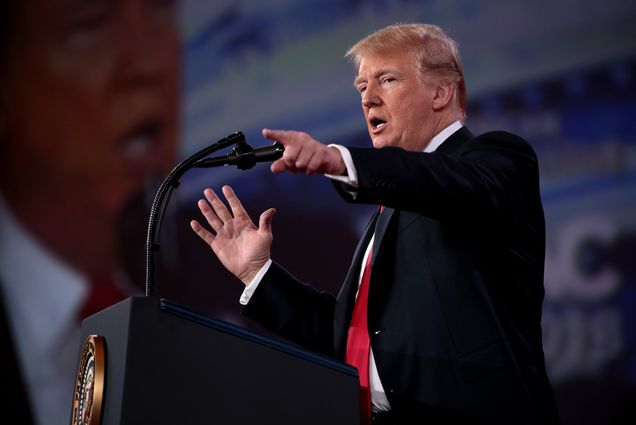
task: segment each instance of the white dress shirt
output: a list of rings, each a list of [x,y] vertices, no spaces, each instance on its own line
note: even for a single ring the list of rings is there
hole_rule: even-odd
[[[369,381],[373,411],[378,412],[390,410],[390,405],[386,395],[379,376],[372,349],[371,348],[370,353]],[[349,150],[345,147],[340,145],[331,144],[328,146],[337,148],[341,153],[347,169],[347,175],[342,176],[325,174],[325,176],[331,179],[336,180],[353,187],[358,187],[357,173]],[[433,152],[447,139],[463,126],[460,121],[455,121],[433,137],[423,152],[429,153]],[[240,298],[240,304],[246,305],[260,282],[272,263],[270,258],[250,283],[246,287]],[[361,264],[366,264],[367,258],[370,253],[375,234],[373,235],[363,257]],[[361,268],[358,280],[358,285],[360,284],[364,267]]]

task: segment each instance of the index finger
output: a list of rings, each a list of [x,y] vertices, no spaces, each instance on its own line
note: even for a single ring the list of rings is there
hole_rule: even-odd
[[[262,132],[263,137],[273,141],[277,141],[284,145],[289,142],[290,132],[285,130],[275,130],[264,128]]]

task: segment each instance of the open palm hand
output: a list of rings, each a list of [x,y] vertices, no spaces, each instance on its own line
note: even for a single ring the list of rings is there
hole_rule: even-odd
[[[204,189],[205,199],[199,200],[198,206],[213,231],[208,230],[195,220],[191,221],[191,226],[197,235],[208,244],[225,267],[247,285],[270,258],[270,250],[273,238],[271,227],[272,218],[275,212],[273,208],[267,210],[261,214],[258,228],[253,222],[230,186],[225,186],[221,189],[231,208],[231,212],[212,189]]]

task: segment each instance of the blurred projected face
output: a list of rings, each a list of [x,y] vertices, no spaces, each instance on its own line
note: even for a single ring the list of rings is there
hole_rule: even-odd
[[[117,213],[132,194],[138,192],[147,177],[158,174],[162,177],[174,162],[177,125],[179,66],[178,38],[174,2],[170,0],[17,0],[12,2],[9,34],[2,77],[4,128],[3,151],[9,158],[16,173],[26,167],[36,181],[31,186],[52,191],[79,190],[105,212]]]

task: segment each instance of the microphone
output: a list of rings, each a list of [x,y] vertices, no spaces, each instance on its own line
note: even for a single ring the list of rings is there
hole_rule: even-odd
[[[208,168],[220,166],[234,165],[239,169],[244,170],[252,168],[257,162],[269,162],[274,161],[282,157],[284,150],[284,146],[276,141],[270,146],[255,149],[245,142],[240,142],[232,151],[226,155],[204,159],[195,163],[193,167],[200,168]]]

